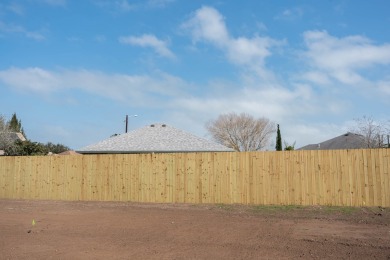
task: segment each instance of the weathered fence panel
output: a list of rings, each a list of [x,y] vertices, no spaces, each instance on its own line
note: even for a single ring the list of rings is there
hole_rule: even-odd
[[[305,151],[261,152],[140,154],[63,156],[11,157],[0,157],[0,198],[19,199],[126,201],[173,203],[215,203],[321,205],[366,206],[390,207],[390,149],[361,149],[355,150]]]

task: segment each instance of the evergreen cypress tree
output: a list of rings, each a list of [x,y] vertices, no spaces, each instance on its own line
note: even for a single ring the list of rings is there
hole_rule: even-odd
[[[276,151],[282,151],[282,140],[280,130],[279,125],[278,123],[277,128],[276,144]]]
[[[14,113],[11,119],[8,123],[9,130],[13,132],[19,132],[23,134],[25,137],[25,134],[21,124],[21,120],[18,120],[16,113]]]

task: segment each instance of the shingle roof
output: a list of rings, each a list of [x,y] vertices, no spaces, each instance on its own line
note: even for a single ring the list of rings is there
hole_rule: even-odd
[[[348,149],[352,149],[367,148],[367,145],[365,144],[363,136],[361,135],[348,132],[348,133],[339,136],[320,143],[318,144],[310,144],[300,148],[297,150],[321,150]]]
[[[0,139],[3,140],[7,140],[7,142],[11,142],[11,143],[15,142],[19,140],[22,141],[26,141],[26,140],[22,133],[18,132],[0,132]],[[3,141],[1,144],[0,142],[0,149],[5,149]]]
[[[3,138],[6,138],[12,141],[16,141],[18,140],[22,141],[26,141],[26,140],[22,133],[18,132],[1,132],[0,134],[3,135]]]
[[[127,133],[111,137],[98,143],[87,146],[76,151],[83,154],[90,153],[133,153],[164,152],[182,152],[225,151],[233,151],[233,150],[217,143],[212,142],[189,133],[164,124],[153,124]]]

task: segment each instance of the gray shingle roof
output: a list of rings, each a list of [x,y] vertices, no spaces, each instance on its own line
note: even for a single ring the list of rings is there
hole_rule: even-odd
[[[325,150],[346,149],[352,149],[367,148],[367,145],[365,144],[363,136],[349,132],[347,133],[339,136],[320,143],[318,144],[310,144],[300,148],[297,150]]]
[[[19,140],[22,141],[26,141],[26,140],[22,133],[18,132],[0,132],[0,133],[4,139],[5,138],[6,138],[10,140],[11,141],[15,141]]]
[[[118,135],[80,149],[76,152],[87,154],[85,153],[137,153],[160,152],[183,152],[224,151],[233,151],[233,150],[217,143],[212,142],[189,133],[164,124],[153,124],[124,134]]]
[[[26,140],[22,133],[18,132],[0,132],[0,139],[4,141],[0,143],[0,149],[4,149],[5,147],[5,143],[10,142],[8,143],[12,143],[15,142],[19,140],[22,141],[26,141]]]

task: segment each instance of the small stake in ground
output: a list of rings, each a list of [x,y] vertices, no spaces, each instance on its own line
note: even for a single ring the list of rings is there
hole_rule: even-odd
[[[32,222],[32,226],[33,228],[36,224],[35,220],[33,218]],[[27,231],[27,233],[31,233],[32,230],[31,229]]]

